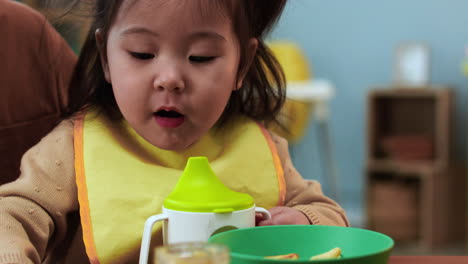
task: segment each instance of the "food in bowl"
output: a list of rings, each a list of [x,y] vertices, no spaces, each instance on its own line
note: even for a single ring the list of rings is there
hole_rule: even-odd
[[[326,252],[319,254],[310,257],[310,260],[320,260],[333,259],[337,259],[341,257],[341,249],[337,247]],[[299,255],[295,253],[291,253],[289,254],[280,255],[272,256],[267,256],[264,258],[269,259],[299,259]]]
[[[332,259],[336,259],[341,257],[341,249],[338,247],[337,247],[321,254],[316,255],[311,257],[310,260],[319,260]]]
[[[264,257],[267,259],[298,259],[299,257],[299,255],[295,253],[292,253],[288,254],[281,255],[269,256]]]

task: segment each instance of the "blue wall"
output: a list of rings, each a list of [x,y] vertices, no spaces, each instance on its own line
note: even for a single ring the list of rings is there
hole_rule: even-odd
[[[290,0],[283,16],[272,35],[271,39],[286,39],[295,41],[303,48],[312,66],[313,76],[328,79],[336,85],[336,95],[331,103],[331,118],[330,123],[334,145],[342,194],[342,203],[347,209],[361,208],[364,189],[364,169],[366,150],[366,98],[368,91],[377,85],[387,85],[392,82],[395,45],[401,42],[420,41],[428,44],[431,50],[431,83],[453,85],[456,95],[455,120],[456,142],[454,150],[455,159],[464,160],[466,152],[466,99],[468,95],[468,79],[461,74],[460,65],[464,55],[465,45],[468,45],[468,0]],[[325,192],[329,192],[318,157],[316,127],[311,125],[303,141],[291,148],[295,165],[305,178],[317,179],[323,182]]]

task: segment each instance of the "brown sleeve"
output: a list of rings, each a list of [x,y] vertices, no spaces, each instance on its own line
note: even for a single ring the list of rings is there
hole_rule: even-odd
[[[317,225],[327,225],[350,226],[344,210],[334,201],[323,194],[320,182],[313,180],[305,180],[298,172],[293,165],[289,153],[287,140],[272,133],[272,138],[275,143],[280,158],[282,163],[286,185],[286,193],[285,206],[296,208],[306,215],[311,223]]]
[[[0,184],[13,181],[18,178],[20,161],[23,154],[56,126],[67,102],[68,87],[77,58],[67,43],[41,13],[17,1],[0,1],[0,30],[1,34],[0,49],[0,155]]]
[[[47,254],[62,243],[69,227],[66,220],[78,210],[77,193],[74,172],[73,129],[72,121],[64,121],[36,145],[26,152],[22,159],[21,166],[21,174],[17,181],[0,186],[0,263],[41,263]]]

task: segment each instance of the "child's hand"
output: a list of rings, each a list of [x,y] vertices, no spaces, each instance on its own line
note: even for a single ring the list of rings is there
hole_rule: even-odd
[[[256,215],[256,226],[279,225],[306,225],[310,224],[309,219],[300,211],[296,209],[288,207],[281,206],[275,207],[270,209],[269,211],[271,215],[271,219],[264,220],[261,214]]]

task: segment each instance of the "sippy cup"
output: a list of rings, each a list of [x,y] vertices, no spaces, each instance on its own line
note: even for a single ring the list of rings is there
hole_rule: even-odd
[[[255,216],[256,212],[262,213],[267,220],[272,217],[266,209],[255,206],[253,199],[250,195],[233,191],[225,186],[213,172],[206,157],[190,157],[180,179],[173,190],[164,201],[161,214],[151,216],[146,220],[142,239],[139,264],[147,264],[153,225],[159,221],[163,221],[163,238],[164,244],[169,244],[185,242],[205,242],[213,235],[224,231],[255,226]]]

